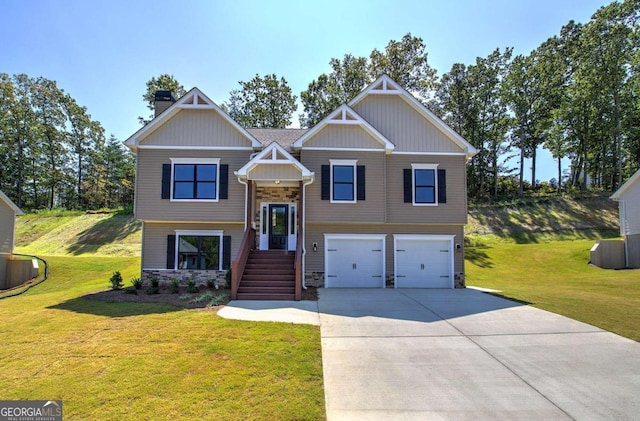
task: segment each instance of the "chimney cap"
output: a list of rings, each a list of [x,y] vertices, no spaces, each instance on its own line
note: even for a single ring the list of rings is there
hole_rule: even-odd
[[[155,92],[155,101],[167,101],[176,102],[176,100],[171,91],[167,90],[159,90]]]

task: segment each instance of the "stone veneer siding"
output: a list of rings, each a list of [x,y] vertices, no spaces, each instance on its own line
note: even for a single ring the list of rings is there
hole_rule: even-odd
[[[158,278],[161,285],[170,285],[173,279],[178,279],[181,285],[186,285],[189,280],[193,279],[196,283],[196,285],[206,285],[207,281],[213,279],[217,288],[224,288],[226,285],[226,281],[225,277],[227,272],[226,270],[189,270],[182,269],[178,270],[144,270],[141,275],[142,281],[148,283],[151,278]]]
[[[305,272],[305,285],[319,288],[324,287],[324,272]],[[460,273],[456,273],[454,276],[454,286],[456,289],[461,288],[466,288],[464,275]],[[391,272],[386,275],[386,288],[394,288],[394,276]]]
[[[288,203],[297,204],[299,203],[300,191],[299,187],[267,187],[257,186],[255,197],[256,208],[254,216],[254,222],[258,228],[260,224],[260,219],[261,203]],[[256,244],[260,245],[260,231],[259,228],[256,232]]]

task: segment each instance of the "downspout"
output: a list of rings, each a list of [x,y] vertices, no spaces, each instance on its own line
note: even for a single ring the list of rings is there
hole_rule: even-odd
[[[248,230],[247,229],[248,223],[247,219],[248,203],[248,181],[244,181],[239,177],[237,177],[239,182],[244,185],[245,185],[245,197],[244,216],[245,222],[244,227],[244,231]]]
[[[302,206],[303,224],[301,225],[302,233],[301,239],[302,243],[302,287],[305,291],[308,289],[306,285],[306,246],[305,248],[306,240],[306,186],[312,184],[314,180],[312,177],[311,179],[303,183],[302,202]]]
[[[624,216],[624,239],[625,261],[625,268],[629,268],[629,254],[627,244],[628,234],[627,221],[626,202],[625,200],[622,200],[618,203],[620,203],[624,210],[623,212]],[[623,221],[620,221],[620,222],[622,226]]]

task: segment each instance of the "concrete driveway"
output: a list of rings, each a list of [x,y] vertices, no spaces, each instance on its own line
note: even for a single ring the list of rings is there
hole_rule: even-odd
[[[548,312],[472,290],[321,289],[318,304],[321,329],[324,381],[328,420],[450,420],[502,419],[507,420],[587,420],[640,419],[640,344],[586,324]]]

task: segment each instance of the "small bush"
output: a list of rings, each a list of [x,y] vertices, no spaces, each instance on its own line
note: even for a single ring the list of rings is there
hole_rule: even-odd
[[[114,272],[109,281],[110,281],[111,287],[113,290],[117,290],[122,288],[123,286],[123,280],[121,275],[119,271],[115,271],[117,272]]]
[[[183,294],[178,297],[179,300],[184,300],[182,301],[190,299],[192,297],[188,294]]]
[[[128,287],[124,289],[125,294],[128,294],[137,295],[138,293],[136,288],[132,286],[133,287]]]
[[[193,303],[198,304],[203,302],[212,300],[214,297],[213,293],[210,291],[208,291],[204,293],[197,296],[189,302]]]
[[[143,284],[143,283],[142,279],[138,277],[133,277],[130,282],[135,290],[139,290],[142,288]]]
[[[209,278],[208,280],[207,278],[206,284],[209,289],[217,289],[214,279]]]
[[[172,295],[173,294],[178,294],[180,289],[180,283],[178,279],[177,278],[173,278],[171,281],[170,287]]]
[[[225,276],[225,287],[226,289],[230,289],[231,286],[232,272],[231,268],[229,268],[226,273]]]
[[[221,304],[227,300],[228,296],[226,293],[215,296],[207,305],[208,307],[215,306],[217,306]]]
[[[150,295],[159,294],[159,279],[154,277],[150,279],[150,286],[147,288],[146,293]]]
[[[197,287],[194,279],[190,279],[187,284],[187,288],[186,289],[188,293],[194,293],[198,292],[198,288]]]

